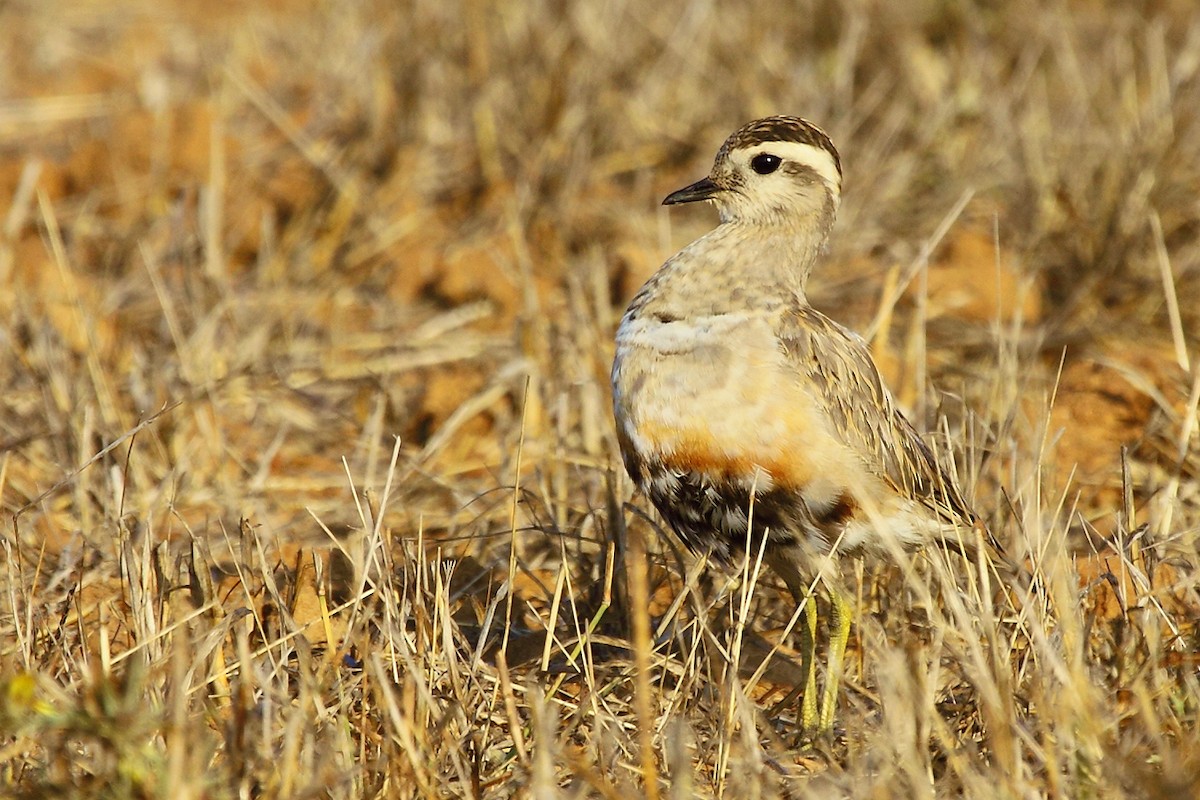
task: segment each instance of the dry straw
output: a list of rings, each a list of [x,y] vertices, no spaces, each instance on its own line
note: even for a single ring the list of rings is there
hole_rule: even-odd
[[[1084,3],[931,4],[874,2],[710,4],[430,2],[82,4],[50,0],[1,5],[0,83],[0,496],[6,520],[0,564],[0,795],[15,797],[1176,797],[1200,794],[1198,638],[1200,228],[1195,199],[1200,166],[1200,18],[1187,0],[1141,8]],[[641,279],[712,219],[655,211],[660,196],[707,168],[713,144],[740,123],[769,113],[799,113],[827,127],[845,157],[844,203],[827,262],[813,278],[813,304],[871,337],[876,361],[1003,542],[1037,579],[1021,592],[936,552],[893,567],[847,565],[858,608],[836,737],[811,743],[797,736],[792,606],[769,571],[724,574],[679,551],[620,472],[606,392],[615,317]]]

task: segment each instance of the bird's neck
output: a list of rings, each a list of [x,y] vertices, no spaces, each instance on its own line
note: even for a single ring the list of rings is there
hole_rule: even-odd
[[[647,283],[635,298],[627,314],[655,313],[670,318],[694,315],[719,315],[733,313],[767,313],[799,303],[807,304],[805,290],[810,272],[828,237],[828,226],[749,223],[729,219],[676,254]]]
[[[714,254],[723,251],[728,255],[712,259],[716,262],[712,267],[735,275],[749,286],[768,288],[777,293],[790,293],[804,299],[808,281],[813,267],[820,257],[828,239],[830,225],[821,220],[808,218],[801,220],[778,219],[769,223],[727,220],[708,235],[714,238]]]

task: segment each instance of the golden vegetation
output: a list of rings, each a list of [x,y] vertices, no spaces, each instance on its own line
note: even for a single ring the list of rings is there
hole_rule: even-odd
[[[0,11],[0,375],[0,495],[5,517],[0,662],[0,756],[6,797],[968,796],[973,797],[1191,796],[1199,792],[1200,336],[1200,17],[1190,0],[1140,4],[754,1],[743,5],[459,1],[349,4],[17,0]],[[845,201],[827,264],[814,276],[814,303],[867,336],[900,399],[928,427],[997,535],[1039,578],[1032,592],[997,591],[972,566],[933,552],[902,566],[851,566],[861,609],[835,741],[798,741],[790,606],[771,574],[724,575],[674,551],[621,473],[607,404],[613,323],[635,286],[684,240],[713,224],[709,213],[656,209],[662,195],[702,175],[727,131],[767,113],[800,113],[829,129],[846,162]]]

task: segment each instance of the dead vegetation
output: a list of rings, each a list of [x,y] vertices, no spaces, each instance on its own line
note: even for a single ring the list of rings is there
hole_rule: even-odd
[[[1188,0],[1139,3],[754,2],[741,5],[447,1],[439,3],[16,2],[0,11],[0,375],[0,487],[4,514],[0,740],[5,795],[17,797],[761,797],[1178,797],[1200,793],[1200,555],[1200,223],[1200,16]],[[710,214],[656,209],[665,193],[701,175],[726,132],[756,115],[799,112],[828,128],[846,162],[845,202],[828,262],[814,278],[814,303],[867,335],[897,395],[927,426],[999,538],[1038,576],[1035,592],[1001,592],[970,565],[934,552],[901,566],[846,565],[860,608],[836,741],[798,741],[788,602],[771,574],[722,575],[675,551],[620,472],[606,396],[613,324],[630,293],[677,246],[713,223]]]

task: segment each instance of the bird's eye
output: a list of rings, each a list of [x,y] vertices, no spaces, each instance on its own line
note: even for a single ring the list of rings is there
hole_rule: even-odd
[[[777,170],[781,163],[780,157],[767,153],[761,153],[753,158],[750,163],[753,170],[760,175],[766,175],[772,173]]]

